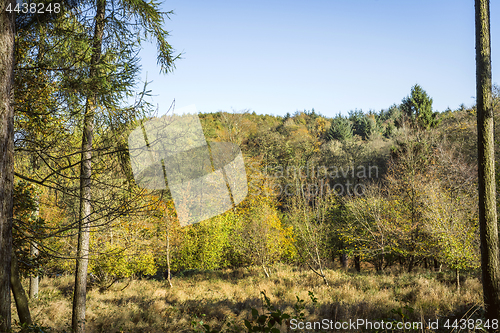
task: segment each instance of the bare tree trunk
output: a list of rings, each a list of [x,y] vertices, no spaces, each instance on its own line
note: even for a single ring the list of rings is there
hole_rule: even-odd
[[[268,272],[264,263],[262,263],[262,266],[264,271],[267,278],[271,277],[270,276],[269,272]]]
[[[95,93],[87,98],[84,118],[83,131],[81,160],[80,183],[80,204],[79,227],[77,257],[76,261],[75,284],[73,303],[72,324],[72,333],[85,333],[85,327],[86,293],[89,252],[90,231],[91,217],[91,202],[92,148],[94,132],[94,118],[97,99]],[[96,6],[95,29],[93,39],[93,47],[90,68],[90,78],[96,78],[99,74],[97,68],[101,56],[105,14],[106,0],[96,0]]]
[[[81,176],[80,174],[80,207],[79,224],[78,243],[76,265],[72,320],[72,329],[73,333],[85,333],[85,327],[86,291],[89,254],[90,231],[91,215],[91,151],[93,135],[93,117],[90,112],[86,112],[84,123],[84,135],[82,147]],[[93,108],[93,106],[87,108]]]
[[[414,257],[415,256],[411,255],[409,257],[408,269],[407,272],[410,273],[411,273],[414,267]]]
[[[38,295],[38,290],[39,280],[38,271],[34,274],[30,275],[29,295],[30,299],[36,298]],[[38,256],[39,252],[38,247],[36,243],[32,241],[30,245],[30,254],[32,258],[32,259],[36,259]],[[38,220],[39,214],[39,203],[37,202],[36,216],[35,216]]]
[[[37,273],[30,275],[29,295],[30,299],[38,297],[38,293],[39,279],[38,273]],[[37,245],[33,242],[31,242],[30,249],[30,253],[32,257],[32,258],[36,258],[38,256],[39,252]]]
[[[460,293],[460,279],[459,270],[457,267],[456,272],[456,283],[457,293]]]
[[[167,278],[169,285],[170,288],[174,287],[173,286],[171,280],[171,276],[170,257],[170,229],[168,224],[167,227]],[[166,222],[169,223],[170,223],[170,221]]]
[[[12,254],[11,269],[11,276],[10,280],[13,294],[15,301],[18,314],[19,320],[22,325],[31,325],[32,321],[28,304],[28,299],[21,283],[17,259],[15,255],[16,254]]]
[[[6,9],[9,4],[14,9],[16,2],[12,0],[2,0],[0,6],[0,332],[6,332],[10,331],[11,325],[11,309],[10,276],[12,245],[12,225],[13,205],[12,198],[14,169],[13,171],[14,131],[14,110],[12,106],[13,94],[14,43],[14,35],[15,31],[14,18],[14,12],[8,12]]]
[[[341,260],[342,267],[345,269],[347,269],[349,265],[349,258],[347,254],[343,253],[340,258]]]
[[[329,286],[325,275],[323,271],[322,266],[321,259],[319,253],[317,245],[315,249],[316,251],[316,258],[318,265],[320,274],[319,275],[323,278],[325,285]]]
[[[497,223],[494,150],[494,126],[492,102],[491,48],[490,43],[490,19],[489,0],[475,0],[476,46],[476,73],[477,107],[478,151],[479,214],[483,294],[486,312],[486,320],[500,319],[500,284],[498,230]]]
[[[355,256],[354,259],[354,263],[356,271],[359,272],[361,271],[360,262],[360,258],[359,256]]]

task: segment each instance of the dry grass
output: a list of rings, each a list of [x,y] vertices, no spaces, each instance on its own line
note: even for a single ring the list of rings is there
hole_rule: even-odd
[[[118,283],[109,290],[102,293],[96,288],[89,291],[87,305],[87,332],[193,332],[193,320],[201,320],[218,329],[228,320],[241,324],[243,320],[250,317],[251,308],[263,309],[260,291],[264,290],[275,306],[292,313],[297,295],[306,301],[305,315],[307,320],[319,320],[326,318],[336,321],[361,318],[375,320],[394,318],[395,314],[391,311],[408,305],[414,309],[409,319],[435,319],[439,316],[464,313],[473,305],[481,305],[482,294],[479,279],[471,277],[462,282],[462,291],[459,295],[455,289],[451,275],[436,273],[379,275],[367,272],[361,274],[336,270],[327,270],[326,275],[331,286],[325,286],[320,278],[310,271],[288,266],[278,266],[268,280],[259,268],[251,268],[194,273],[187,276],[178,276],[173,279],[174,288],[170,289],[164,281],[146,280],[134,280],[122,291],[128,281]],[[53,327],[56,332],[69,331],[71,318],[72,277],[45,278],[40,281],[40,298],[31,301],[32,316],[38,324]],[[312,291],[319,301],[314,307],[307,292]]]

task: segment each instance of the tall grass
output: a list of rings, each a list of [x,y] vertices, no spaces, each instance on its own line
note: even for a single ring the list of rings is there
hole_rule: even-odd
[[[472,276],[464,278],[461,292],[457,294],[452,274],[442,273],[391,274],[381,275],[371,272],[359,273],[328,269],[325,273],[330,285],[326,286],[312,271],[289,266],[276,266],[270,278],[266,278],[261,269],[252,267],[228,270],[198,272],[194,271],[174,275],[172,289],[168,288],[168,281],[146,280],[121,281],[102,293],[97,287],[89,290],[87,298],[87,332],[182,332],[203,331],[200,322],[218,330],[232,323],[244,327],[243,321],[252,317],[251,309],[255,308],[262,312],[263,306],[260,292],[265,291],[271,302],[277,308],[292,314],[298,296],[306,301],[310,298],[307,292],[312,291],[317,299],[317,303],[307,302],[303,312],[307,321],[327,319],[337,321],[361,318],[369,320],[388,320],[395,317],[399,309],[412,308],[413,312],[406,313],[408,320],[434,320],[441,317],[460,318],[473,306],[480,307],[482,303],[482,289],[479,280]],[[73,277],[69,276],[41,279],[39,297],[30,301],[32,316],[39,325],[52,327],[55,332],[70,331]],[[280,331],[290,330],[284,324]]]

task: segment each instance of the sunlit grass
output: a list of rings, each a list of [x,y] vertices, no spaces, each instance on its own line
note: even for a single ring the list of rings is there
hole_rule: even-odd
[[[415,310],[409,315],[411,320],[432,319],[467,311],[472,305],[481,305],[482,299],[481,285],[476,277],[467,277],[462,283],[462,291],[457,294],[453,281],[453,274],[436,273],[394,274],[381,275],[370,272],[357,273],[340,270],[325,270],[330,286],[323,285],[322,279],[309,270],[286,266],[276,266],[270,278],[266,278],[262,270],[256,267],[204,272],[192,272],[184,276],[176,275],[173,280],[174,288],[170,289],[166,282],[144,279],[118,282],[105,292],[99,292],[98,288],[89,289],[87,300],[87,332],[185,332],[194,331],[193,320],[210,324],[214,328],[219,328],[228,320],[243,326],[243,320],[250,317],[252,307],[262,310],[260,291],[264,290],[275,306],[292,314],[297,295],[306,301],[305,315],[307,320],[319,320],[326,318],[337,321],[360,318],[375,320],[395,318],[392,310],[409,306]],[[32,316],[38,324],[51,327],[56,331],[70,331],[73,276],[41,279],[39,298],[30,301]],[[319,301],[314,307],[307,292],[312,291]]]

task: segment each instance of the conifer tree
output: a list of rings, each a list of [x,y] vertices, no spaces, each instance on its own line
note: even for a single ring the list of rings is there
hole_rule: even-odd
[[[402,101],[402,105],[401,106],[405,115],[414,127],[427,130],[435,127],[439,125],[440,121],[437,117],[437,112],[432,112],[432,105],[433,101],[421,87],[417,84],[412,87],[410,96],[405,97]]]
[[[496,202],[494,147],[494,124],[492,98],[491,46],[490,35],[490,19],[489,0],[475,0],[476,47],[476,74],[477,108],[478,150],[478,174],[479,196],[479,216],[483,294],[486,311],[486,319],[492,320],[500,318],[500,276],[499,249]]]
[[[327,140],[334,140],[345,141],[351,139],[353,136],[353,130],[351,122],[346,118],[339,115],[334,118],[330,127],[326,134]]]

